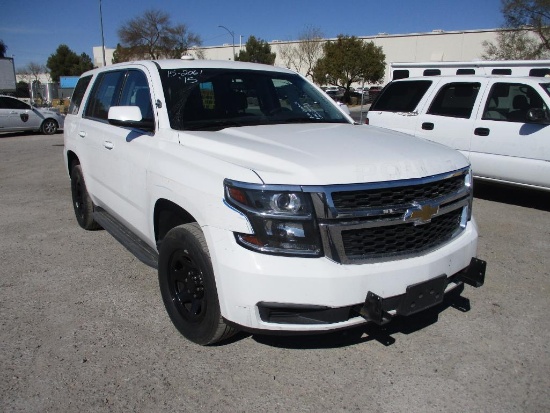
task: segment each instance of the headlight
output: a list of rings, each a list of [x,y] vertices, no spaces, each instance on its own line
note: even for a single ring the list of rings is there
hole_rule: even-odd
[[[293,187],[273,185],[264,186],[252,184],[248,184],[225,180],[225,198],[227,203],[244,214],[248,219],[253,229],[253,234],[236,233],[237,242],[244,247],[260,252],[273,254],[316,257],[322,254],[318,228],[312,212],[311,200],[309,194],[302,192],[300,187]]]

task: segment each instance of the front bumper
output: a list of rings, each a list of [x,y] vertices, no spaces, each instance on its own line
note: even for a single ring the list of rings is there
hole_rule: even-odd
[[[244,329],[293,332],[311,332],[332,330],[350,327],[370,321],[384,323],[384,318],[398,313],[399,304],[408,287],[444,275],[443,293],[449,292],[467,280],[462,274],[470,273],[471,261],[476,254],[478,233],[475,221],[471,220],[460,236],[440,248],[429,253],[411,258],[357,265],[343,265],[326,258],[300,258],[265,255],[247,250],[237,245],[231,232],[211,227],[203,227],[211,255],[222,315],[227,321]],[[370,310],[361,312],[369,292],[380,298],[381,316]]]

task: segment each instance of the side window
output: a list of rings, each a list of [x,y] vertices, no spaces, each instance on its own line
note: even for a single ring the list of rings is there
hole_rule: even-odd
[[[476,98],[480,88],[480,83],[449,83],[441,88],[437,94],[428,111],[428,114],[443,116],[463,118],[470,118]]]
[[[28,104],[19,100],[14,98],[4,97],[5,98],[1,98],[0,108],[7,109],[28,110],[32,109],[31,108]]]
[[[420,101],[433,82],[426,80],[414,81],[410,81],[394,82],[387,85],[379,95],[370,110],[396,112],[410,112],[414,111]]]
[[[396,80],[406,78],[410,77],[409,76],[409,70],[408,70],[402,69],[404,70],[394,70],[393,73],[392,80]]]
[[[125,71],[115,71],[111,72],[106,72],[99,75],[92,89],[85,111],[85,117],[107,120],[109,108],[117,102],[122,81],[123,80]]]
[[[536,77],[541,77],[550,76],[550,68],[534,68],[529,71],[529,76]]]
[[[512,70],[511,69],[501,68],[496,68],[498,69],[493,69],[491,72],[491,74],[498,75],[510,75],[512,74]]]
[[[545,111],[548,118],[548,108],[536,90],[529,85],[513,83],[495,83],[492,87],[483,114],[482,119],[487,120],[495,120],[527,123],[527,112],[531,109],[541,109]]]
[[[441,75],[441,70],[439,69],[427,69],[423,71],[423,75],[426,76],[436,76]]]
[[[79,110],[86,90],[92,78],[91,74],[90,76],[83,77],[79,79],[73,93],[68,111],[69,114],[77,114]]]
[[[120,101],[117,105],[124,106],[137,106],[140,108],[142,116],[142,120],[154,120],[153,108],[152,107],[150,90],[147,79],[144,73],[138,70],[129,70],[123,88]]]

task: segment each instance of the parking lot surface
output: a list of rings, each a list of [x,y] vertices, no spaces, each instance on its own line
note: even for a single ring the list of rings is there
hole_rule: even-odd
[[[162,304],[155,271],[141,263],[104,231],[85,232],[77,224],[72,209],[69,182],[62,163],[63,135],[0,134],[0,412],[138,411],[143,412],[195,411],[241,412],[550,412],[550,194],[476,183],[474,214],[480,228],[479,257],[488,262],[485,286],[478,289],[466,287],[461,297],[446,301],[443,305],[412,317],[395,320],[384,328],[372,326],[323,335],[282,337],[241,334],[218,346],[200,347],[185,340],[172,325]]]

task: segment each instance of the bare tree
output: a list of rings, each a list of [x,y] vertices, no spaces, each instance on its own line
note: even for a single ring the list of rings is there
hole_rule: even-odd
[[[7,50],[7,46],[1,38],[0,40],[0,56],[1,58],[5,57],[6,52]]]
[[[168,14],[162,11],[154,9],[146,10],[143,15],[130,20],[125,23],[119,28],[118,33],[121,43],[121,48],[126,49],[124,52],[119,53],[120,57],[145,58],[155,59],[166,58],[179,58],[184,54],[192,47],[201,45],[201,40],[199,36],[189,31],[187,27],[183,24],[173,25]]]
[[[540,47],[540,43],[530,30],[517,29],[511,30],[506,30],[502,29],[497,34],[496,43],[485,41],[481,44],[484,48],[484,52],[481,57],[485,60],[530,60],[544,58],[548,56]]]
[[[532,29],[540,39],[540,44],[539,49],[543,50],[550,51],[550,0],[502,0],[502,12],[505,18],[507,27],[515,28],[528,27]]]
[[[298,54],[297,48],[293,42],[287,41],[289,42],[282,42],[277,44],[277,55],[284,66],[289,69],[297,71],[300,71],[300,60]]]
[[[44,65],[34,62],[29,62],[27,65],[17,70],[17,74],[23,77],[26,82],[27,83],[39,82],[40,73],[41,74],[47,73],[47,69]]]
[[[307,76],[313,78],[313,69],[318,59],[322,57],[324,40],[322,31],[318,28],[309,26],[299,35],[298,41],[294,42],[285,42],[277,45],[278,51],[278,55],[284,66],[290,69],[303,73]]]
[[[313,69],[316,64],[318,59],[322,57],[323,53],[323,43],[324,45],[323,37],[324,35],[320,28],[309,26],[304,29],[304,30],[299,36],[299,42],[297,46],[297,54],[299,61],[299,66],[305,75],[313,78]]]
[[[504,27],[498,32],[496,43],[485,41],[483,44],[485,51],[481,58],[492,60],[517,60],[546,58],[550,56],[550,0],[502,0],[502,11],[505,22]]]

